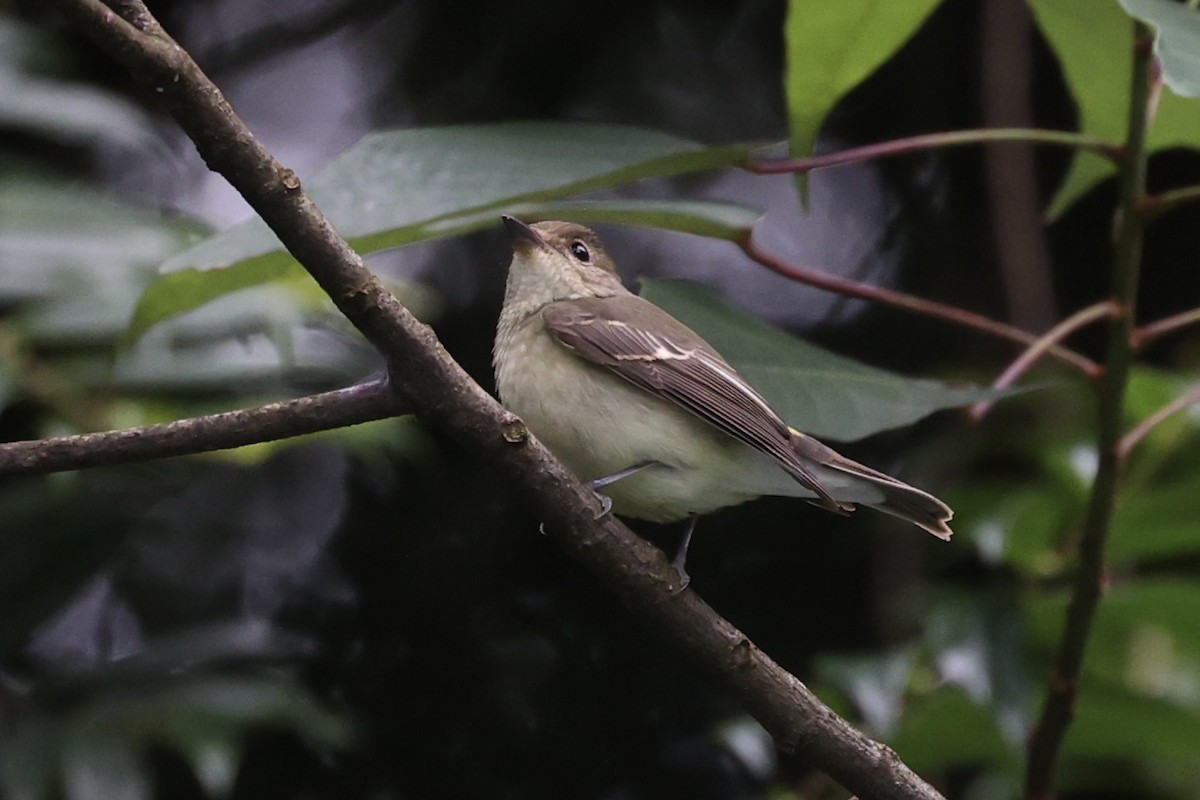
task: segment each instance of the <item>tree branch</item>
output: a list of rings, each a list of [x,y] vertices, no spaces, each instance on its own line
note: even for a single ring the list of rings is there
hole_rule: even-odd
[[[285,402],[124,430],[93,433],[49,439],[0,444],[0,475],[36,474],[126,463],[134,461],[214,451],[343,427],[403,414],[401,403],[385,381],[380,380]]]
[[[993,384],[993,388],[999,390],[1006,389],[1038,361],[1055,344],[1063,340],[1077,330],[1099,319],[1106,317],[1115,317],[1120,311],[1116,303],[1110,299],[1082,309],[1059,323],[1041,337],[1015,360],[997,379]],[[982,400],[970,408],[968,415],[971,420],[977,422],[986,415],[994,404],[994,400]]]
[[[1136,22],[1126,150],[1130,157],[1119,164],[1119,201],[1113,260],[1114,298],[1120,313],[1110,322],[1104,376],[1099,387],[1098,442],[1098,465],[1082,529],[1078,571],[1075,577],[1065,626],[1041,715],[1029,741],[1025,789],[1026,800],[1048,800],[1053,797],[1054,773],[1062,741],[1073,718],[1084,654],[1103,588],[1105,547],[1115,506],[1121,460],[1120,447],[1124,400],[1133,358],[1132,340],[1145,220],[1135,209],[1145,193],[1147,127],[1149,122],[1152,39],[1143,23]]]
[[[1039,342],[1038,336],[1007,324],[961,308],[899,292],[894,290],[833,275],[814,269],[791,264],[759,247],[750,235],[739,242],[744,252],[752,259],[778,274],[801,283],[846,296],[870,301],[944,320],[1031,347]],[[1061,345],[1053,344],[1045,352],[1079,369],[1090,378],[1097,378],[1103,370],[1095,362]]]
[[[1132,344],[1135,349],[1139,350],[1161,337],[1174,331],[1200,322],[1200,308],[1195,308],[1154,321],[1134,330]]]
[[[675,646],[693,663],[721,677],[724,684],[773,735],[783,751],[802,754],[859,796],[875,798],[936,798],[941,796],[905,766],[890,749],[865,737],[820,702],[798,679],[786,672],[692,592],[671,593],[676,573],[659,551],[609,515],[598,520],[598,499],[528,434],[520,420],[499,406],[450,358],[432,333],[386,292],[300,188],[299,180],[266,152],[192,60],[161,29],[138,0],[120,0],[124,15],[138,24],[126,24],[98,0],[54,0],[87,35],[126,66],[134,77],[151,87],[195,143],[208,165],[226,177],[321,285],[348,319],[386,356],[393,378],[392,387],[424,421],[441,428],[511,478],[513,487],[544,521],[548,532],[569,553],[602,578],[646,626]]]
[[[1166,213],[1180,206],[1200,199],[1200,185],[1192,185],[1171,190],[1155,195],[1148,195],[1138,203],[1138,211],[1147,223],[1151,222]]]
[[[799,158],[752,158],[743,167],[751,172],[761,174],[802,173],[818,169],[939,148],[994,142],[1014,142],[1055,145],[1089,150],[1117,162],[1123,157],[1123,148],[1098,138],[1073,132],[1019,128],[995,128],[945,132],[921,135],[852,148],[828,154]]]
[[[1132,449],[1139,443],[1157,426],[1176,413],[1200,402],[1200,385],[1193,387],[1160,408],[1146,418],[1121,438],[1118,448],[1118,454],[1121,459],[1127,458]]]

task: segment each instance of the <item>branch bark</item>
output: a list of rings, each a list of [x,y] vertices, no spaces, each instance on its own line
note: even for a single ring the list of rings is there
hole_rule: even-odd
[[[1104,375],[1098,389],[1098,463],[1080,538],[1079,568],[1074,580],[1064,630],[1041,714],[1029,740],[1024,792],[1027,800],[1050,800],[1054,795],[1054,775],[1062,742],[1073,719],[1085,651],[1103,590],[1105,549],[1115,505],[1122,459],[1121,438],[1125,395],[1133,359],[1133,338],[1145,219],[1136,210],[1145,193],[1147,152],[1146,139],[1150,115],[1152,38],[1143,22],[1134,23],[1134,56],[1130,91],[1129,118],[1125,149],[1127,157],[1119,166],[1120,195],[1112,263],[1114,299],[1118,312],[1109,324]]]
[[[660,552],[611,516],[598,519],[598,499],[529,435],[520,420],[499,406],[449,357],[429,328],[421,324],[377,281],[301,189],[297,176],[277,162],[258,142],[192,60],[160,27],[140,0],[112,0],[112,9],[98,0],[54,0],[78,27],[155,93],[195,143],[206,163],[230,181],[351,321],[387,358],[394,388],[404,403],[427,423],[439,427],[510,477],[512,487],[545,522],[547,532],[570,554],[602,578],[647,627],[678,648],[689,661],[721,677],[725,685],[773,735],[782,750],[803,755],[863,798],[937,798],[941,795],[909,770],[890,749],[865,737],[818,700],[798,679],[786,672],[692,592],[671,593],[677,575]]]
[[[214,451],[344,427],[403,414],[401,403],[385,381],[376,381],[325,393],[250,409],[233,411],[124,430],[93,433],[42,440],[13,442],[0,445],[0,475],[36,474],[119,464],[143,460]]]

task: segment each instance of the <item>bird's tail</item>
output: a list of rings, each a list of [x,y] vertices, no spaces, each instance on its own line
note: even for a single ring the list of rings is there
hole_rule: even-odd
[[[882,512],[907,520],[940,539],[950,540],[952,532],[947,523],[953,516],[952,510],[944,503],[932,495],[886,474],[846,458],[817,440],[793,429],[791,440],[793,448],[802,461],[817,467],[814,471],[842,507],[849,511],[853,503],[863,504]]]

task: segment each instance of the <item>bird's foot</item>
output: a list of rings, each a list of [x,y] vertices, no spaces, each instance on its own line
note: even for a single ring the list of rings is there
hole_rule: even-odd
[[[601,504],[601,508],[599,512],[595,514],[594,519],[597,521],[601,520],[611,514],[613,504],[611,498],[598,492],[593,492]],[[544,536],[546,533],[544,521],[539,524],[539,533]]]
[[[691,579],[685,568],[686,558],[698,517],[694,513],[689,519],[682,539],[671,562],[671,566],[676,570],[680,582],[678,587],[672,590],[671,594],[679,594],[687,588]]]
[[[595,492],[596,497],[601,501],[601,509],[595,517],[597,521],[603,519],[611,514],[613,503],[611,498],[598,492]]]

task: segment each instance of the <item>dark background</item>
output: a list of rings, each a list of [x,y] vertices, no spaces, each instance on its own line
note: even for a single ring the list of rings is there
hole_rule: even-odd
[[[767,738],[719,688],[646,634],[601,585],[559,553],[510,497],[506,480],[411,422],[374,429],[386,444],[328,439],[275,449],[262,460],[183,459],[78,475],[0,482],[0,506],[21,577],[0,592],[14,611],[0,642],[0,717],[63,719],[113,686],[83,674],[174,635],[204,676],[289,675],[300,694],[354,722],[356,736],[331,747],[311,733],[312,719],[249,718],[234,797],[722,798],[839,795],[804,763],[783,758],[773,770]],[[374,128],[521,119],[589,120],[639,125],[707,143],[786,139],[782,2],[320,2],[153,2],[152,9],[222,89],[268,148],[304,177]],[[908,156],[816,174],[811,215],[799,216],[792,181],[726,173],[657,184],[654,191],[728,199],[769,210],[763,238],[793,259],[1039,328],[1105,295],[1114,186],[1105,183],[1045,230],[1036,221],[1068,163],[1067,151],[1039,149],[1022,179],[1019,150],[972,147]],[[822,686],[824,655],[870,658],[922,642],[935,600],[963,592],[981,603],[980,635],[1012,640],[1019,625],[1014,576],[965,541],[946,546],[875,516],[835,519],[805,504],[768,499],[702,520],[689,563],[694,589],[789,670]],[[1007,123],[1071,129],[1075,113],[1053,58],[1017,2],[947,0],[903,50],[837,108],[820,145],[828,150],[918,133]],[[728,246],[678,234],[607,227],[601,229],[627,276],[667,275],[709,282],[736,303],[838,352],[904,373],[988,381],[1013,353],[1011,346],[920,317],[822,295],[768,274]],[[122,93],[144,107],[155,148],[134,148],[101,136],[72,141],[20,126],[0,129],[3,164],[108,191],[128,202],[225,226],[249,213],[148,98],[132,92],[124,74],[37,3],[8,2],[0,11],[44,29],[64,60],[60,78]],[[1029,472],[1029,461],[1006,445],[1033,437],[1062,417],[1016,402],[979,427],[952,413],[845,448],[850,455],[937,490]],[[376,267],[435,296],[433,324],[455,357],[486,387],[508,246],[499,229],[378,259]],[[1195,252],[1197,228],[1177,212],[1157,225],[1148,246],[1141,314],[1146,320],[1196,305],[1200,279],[1185,255]],[[183,389],[149,385],[131,394],[137,402],[227,405],[241,398],[344,383],[334,368],[310,375]],[[202,791],[176,741],[154,740],[150,768],[160,796],[195,797]],[[62,408],[20,392],[0,413],[0,439],[45,435]],[[1180,152],[1154,159],[1151,185],[1196,178],[1197,158]],[[951,797],[979,791],[982,766],[930,773]],[[1162,366],[1191,363],[1195,338],[1169,340],[1147,355]],[[1033,208],[1035,224],[1003,234],[1019,240],[1015,258],[997,248],[999,226]],[[1042,685],[1037,672],[1011,678],[1027,714]],[[54,363],[75,349],[33,343],[26,357]],[[378,368],[358,345],[348,344],[357,378]],[[635,526],[670,550],[678,530]],[[734,748],[732,730],[749,737],[751,751]],[[1075,340],[1097,357],[1098,336]],[[1114,768],[1120,787],[1140,773]],[[9,301],[0,313],[16,319],[22,304]],[[988,71],[1013,77],[987,86]]]

